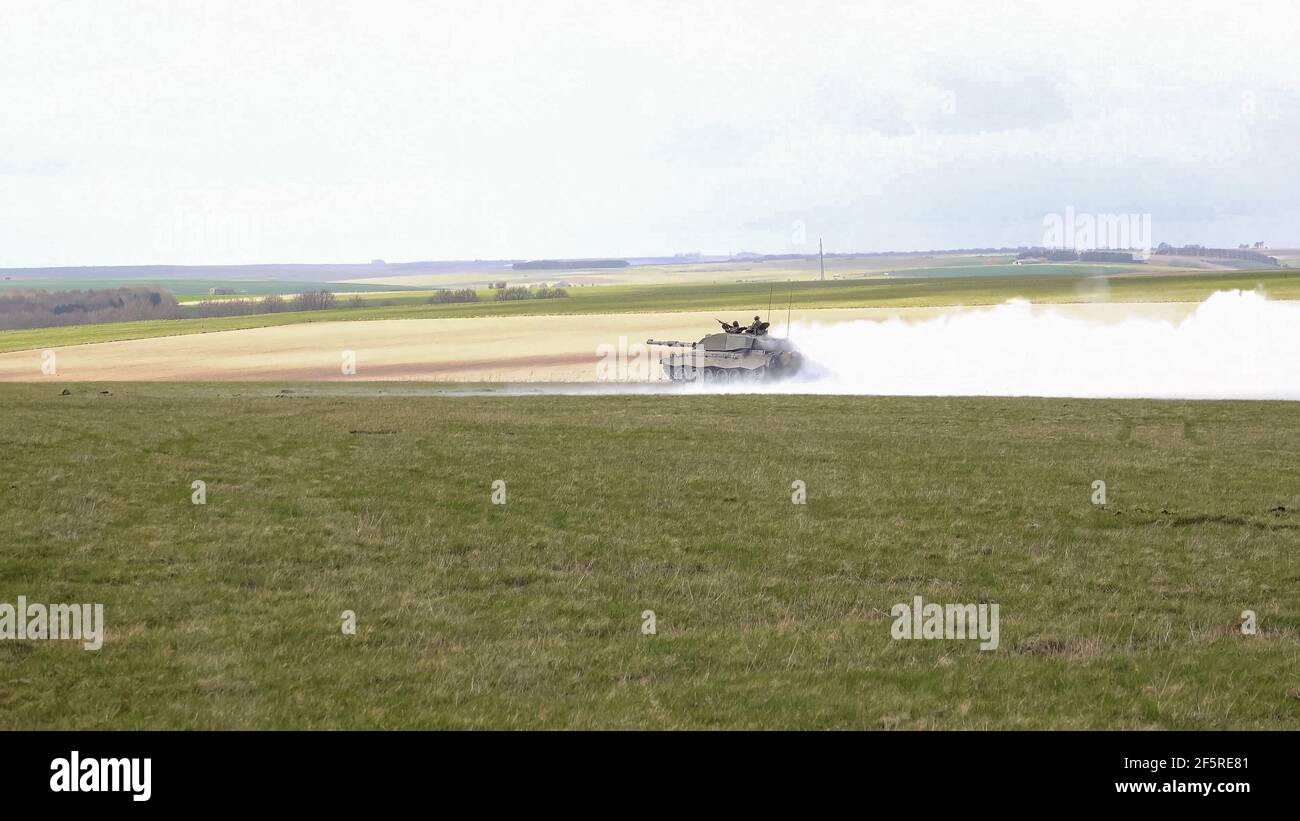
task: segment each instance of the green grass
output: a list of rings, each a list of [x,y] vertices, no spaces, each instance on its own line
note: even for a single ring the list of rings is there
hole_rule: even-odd
[[[1273,299],[1300,299],[1300,272],[1270,270],[1266,271],[1144,276],[1085,277],[1068,275],[911,278],[787,283],[726,283],[718,284],[605,286],[568,289],[568,298],[497,302],[484,290],[482,302],[433,305],[420,296],[398,296],[382,298],[400,304],[210,319],[162,320],[0,332],[0,352],[46,348],[86,343],[322,321],[681,311],[765,311],[771,296],[774,312],[779,310],[792,292],[794,304],[804,309],[878,306],[911,307],[996,304],[1015,297],[1041,302],[1118,301],[1200,301],[1218,290],[1264,288]]]
[[[108,396],[96,385],[2,385],[0,601],[103,602],[108,628],[104,649],[89,653],[71,642],[0,641],[0,728],[205,728],[384,727],[1300,728],[1300,424],[1291,403],[866,398],[862,397],[448,396],[420,385],[289,386],[114,384]],[[988,654],[966,641],[891,641],[889,608],[918,594],[933,602],[998,602],[1002,647]],[[1241,636],[1236,619],[1247,608],[1259,613],[1260,635]],[[1109,508],[1089,504],[1092,480],[1109,482]],[[208,482],[208,505],[190,505],[192,480]],[[508,505],[489,504],[492,480],[507,481]],[[357,612],[358,635],[341,635],[340,612]],[[790,483],[807,482],[808,505],[791,505]],[[639,632],[645,609],[657,612],[658,635]]]

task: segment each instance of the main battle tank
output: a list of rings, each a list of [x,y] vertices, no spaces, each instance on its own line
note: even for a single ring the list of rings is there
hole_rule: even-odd
[[[802,357],[789,339],[778,339],[766,335],[767,323],[759,323],[755,331],[746,329],[709,334],[697,342],[647,340],[647,344],[668,347],[674,349],[661,359],[665,375],[673,382],[705,381],[710,382],[732,382],[784,378],[797,372],[802,363]],[[725,329],[730,326],[719,320]]]

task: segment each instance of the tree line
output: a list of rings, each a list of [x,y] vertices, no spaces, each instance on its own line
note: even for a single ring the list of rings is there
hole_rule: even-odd
[[[323,310],[339,306],[335,294],[326,290],[307,292],[287,298],[276,294],[258,298],[208,300],[182,305],[169,289],[151,286],[134,286],[108,289],[49,291],[38,289],[18,289],[0,292],[0,330],[9,330],[133,321],[236,316],[293,311]],[[364,303],[354,299],[350,307],[361,307]]]
[[[76,290],[50,292],[38,289],[20,289],[0,291],[0,330],[10,330],[98,323],[177,318],[182,315],[177,300],[169,290],[151,287],[124,287],[111,289]]]
[[[1170,255],[1193,256],[1204,258],[1236,259],[1257,262],[1270,267],[1277,267],[1281,264],[1276,258],[1253,250],[1245,249],[1228,249],[1208,248],[1198,245],[1189,245],[1177,247],[1162,242],[1153,253],[1159,255]]]
[[[324,310],[341,307],[357,308],[387,304],[381,301],[367,301],[356,296],[341,304],[335,294],[327,290],[311,291],[287,297],[276,294],[259,297],[227,299],[209,299],[187,304],[180,303],[169,289],[154,286],[136,286],[106,289],[51,291],[37,289],[0,290],[0,331],[130,321],[241,316],[270,313]],[[565,288],[512,286],[496,289],[495,298],[500,301],[568,297]],[[429,303],[477,302],[481,299],[475,289],[467,288],[440,290],[428,299]]]
[[[215,300],[206,300],[182,306],[187,316],[204,317],[237,316],[294,311],[323,310],[339,307],[335,294],[326,290],[300,293],[288,298],[275,294],[271,294],[264,297]],[[351,307],[359,307],[354,300]]]

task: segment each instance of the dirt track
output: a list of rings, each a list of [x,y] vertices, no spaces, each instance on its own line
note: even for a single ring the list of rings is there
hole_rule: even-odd
[[[717,329],[712,312],[329,322],[71,346],[55,349],[57,375],[42,375],[42,351],[0,353],[0,381],[301,380],[395,380],[580,382],[597,381],[598,346],[638,345],[648,338],[694,340]],[[1169,320],[1181,319],[1197,307],[1191,303],[1144,303],[1041,306],[1101,321],[1115,321],[1129,314]],[[863,308],[796,311],[794,321],[836,322],[861,319],[922,319],[967,308]],[[344,353],[355,352],[356,375],[343,374]],[[783,316],[772,330],[782,334]]]

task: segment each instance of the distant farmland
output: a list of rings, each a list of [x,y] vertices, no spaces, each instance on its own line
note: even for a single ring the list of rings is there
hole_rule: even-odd
[[[0,352],[110,341],[328,321],[429,319],[448,318],[746,310],[767,306],[770,297],[775,312],[789,300],[800,309],[875,307],[921,307],[994,305],[1017,297],[1037,303],[1117,302],[1200,302],[1218,290],[1263,290],[1271,299],[1300,299],[1300,270],[1273,270],[1244,272],[1155,273],[1145,276],[974,276],[778,282],[631,285],[573,288],[566,299],[495,301],[485,289],[480,303],[427,304],[429,290],[399,290],[390,297],[363,298],[363,307],[196,319],[178,319],[0,332]]]
[[[48,291],[93,290],[123,287],[156,286],[169,290],[180,299],[207,297],[211,289],[234,289],[234,297],[243,296],[289,295],[305,291],[328,290],[338,293],[349,293],[369,291],[386,291],[399,292],[411,290],[408,286],[379,284],[371,285],[346,283],[276,280],[165,279],[91,278],[74,279],[49,278],[45,279],[0,279],[0,289],[36,289]]]

